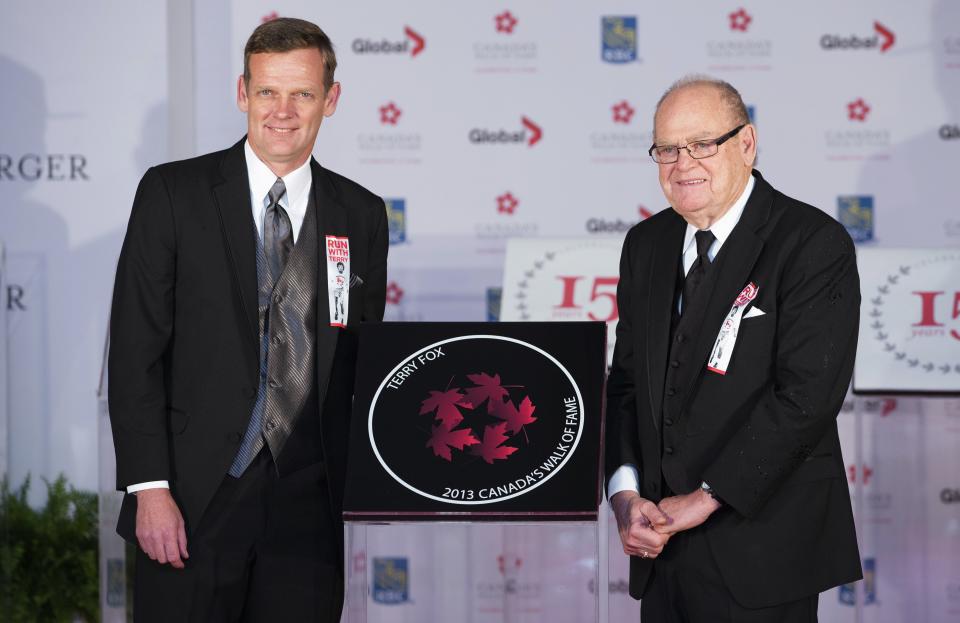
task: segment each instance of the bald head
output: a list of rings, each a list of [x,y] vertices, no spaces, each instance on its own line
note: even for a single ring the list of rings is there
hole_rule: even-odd
[[[686,76],[675,82],[666,90],[659,100],[655,108],[654,125],[656,127],[658,117],[661,109],[666,100],[682,91],[689,89],[708,89],[716,92],[719,97],[725,117],[731,127],[750,123],[748,112],[739,92],[728,82],[703,75],[694,74]]]

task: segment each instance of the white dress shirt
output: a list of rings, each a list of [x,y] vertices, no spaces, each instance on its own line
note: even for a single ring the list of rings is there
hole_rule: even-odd
[[[252,214],[258,233],[258,243],[263,244],[263,225],[267,206],[269,206],[268,193],[278,177],[255,155],[248,141],[244,142],[244,150],[249,182]],[[280,204],[286,211],[290,219],[293,237],[295,243],[305,218],[312,181],[309,158],[305,163],[282,178],[287,191],[280,200]],[[138,483],[127,487],[127,493],[133,493],[146,489],[157,488],[170,488],[167,480]]]
[[[751,193],[755,184],[755,178],[751,175],[744,190],[728,211],[709,228],[716,238],[708,250],[707,254],[711,262],[713,261],[739,221]],[[624,464],[617,469],[611,477],[608,483],[607,492],[608,498],[621,491],[629,490],[639,492],[639,470],[634,464]],[[682,259],[685,276],[697,258],[695,238],[698,228],[688,223],[686,229],[682,249]]]

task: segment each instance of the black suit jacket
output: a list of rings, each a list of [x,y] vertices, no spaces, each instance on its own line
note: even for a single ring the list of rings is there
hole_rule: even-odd
[[[746,607],[764,607],[794,600],[860,578],[860,564],[836,421],[850,379],[856,349],[860,296],[854,246],[842,226],[821,211],[781,194],[754,171],[755,186],[739,221],[712,264],[712,275],[704,282],[702,322],[682,329],[674,339],[693,340],[688,361],[678,361],[671,388],[666,387],[671,315],[686,223],[672,208],[641,222],[628,232],[622,252],[618,298],[620,314],[613,364],[608,382],[606,464],[608,478],[621,464],[635,464],[640,472],[640,495],[657,502],[665,496],[662,481],[676,494],[691,492],[706,480],[726,504],[702,525],[715,558],[732,595]],[[726,375],[706,371],[706,363],[723,320],[740,291],[751,281],[760,288],[752,305],[766,314],[743,320]],[[630,593],[640,599],[656,561],[631,558]]]
[[[144,176],[137,191],[118,266],[112,306],[109,363],[109,407],[116,451],[118,490],[139,482],[168,480],[191,533],[233,461],[250,418],[258,386],[259,350],[255,228],[242,140],[227,150],[151,168]],[[302,414],[277,461],[281,473],[301,469],[323,457],[335,518],[341,517],[349,418],[356,361],[357,327],[361,321],[382,321],[385,300],[388,235],[383,200],[348,179],[326,170],[311,158],[312,190],[317,210],[319,260],[317,316],[316,412]],[[330,234],[349,237],[352,274],[362,278],[351,288],[347,329],[330,327],[324,237]],[[136,496],[126,495],[117,532],[134,542]]]

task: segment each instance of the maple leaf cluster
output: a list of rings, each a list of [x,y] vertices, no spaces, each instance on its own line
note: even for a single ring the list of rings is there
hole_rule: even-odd
[[[441,391],[430,390],[428,397],[421,404],[420,415],[433,413],[435,422],[426,446],[432,449],[435,455],[452,462],[452,449],[463,450],[469,446],[471,452],[490,464],[497,460],[504,460],[517,451],[516,447],[504,445],[510,438],[523,430],[526,425],[537,421],[533,414],[536,408],[528,396],[524,397],[517,406],[509,397],[509,392],[502,384],[499,374],[478,373],[466,375],[474,385],[463,389],[458,387]],[[483,427],[479,440],[471,426],[459,427],[464,419],[461,407],[472,410],[480,407],[487,402],[487,413],[500,421]]]

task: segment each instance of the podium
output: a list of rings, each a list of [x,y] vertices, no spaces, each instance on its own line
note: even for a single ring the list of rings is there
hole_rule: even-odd
[[[598,616],[598,508],[602,493],[601,474],[602,403],[605,368],[605,325],[601,322],[541,323],[391,323],[362,325],[344,509],[347,599],[343,618],[350,623],[389,621],[596,621]]]

